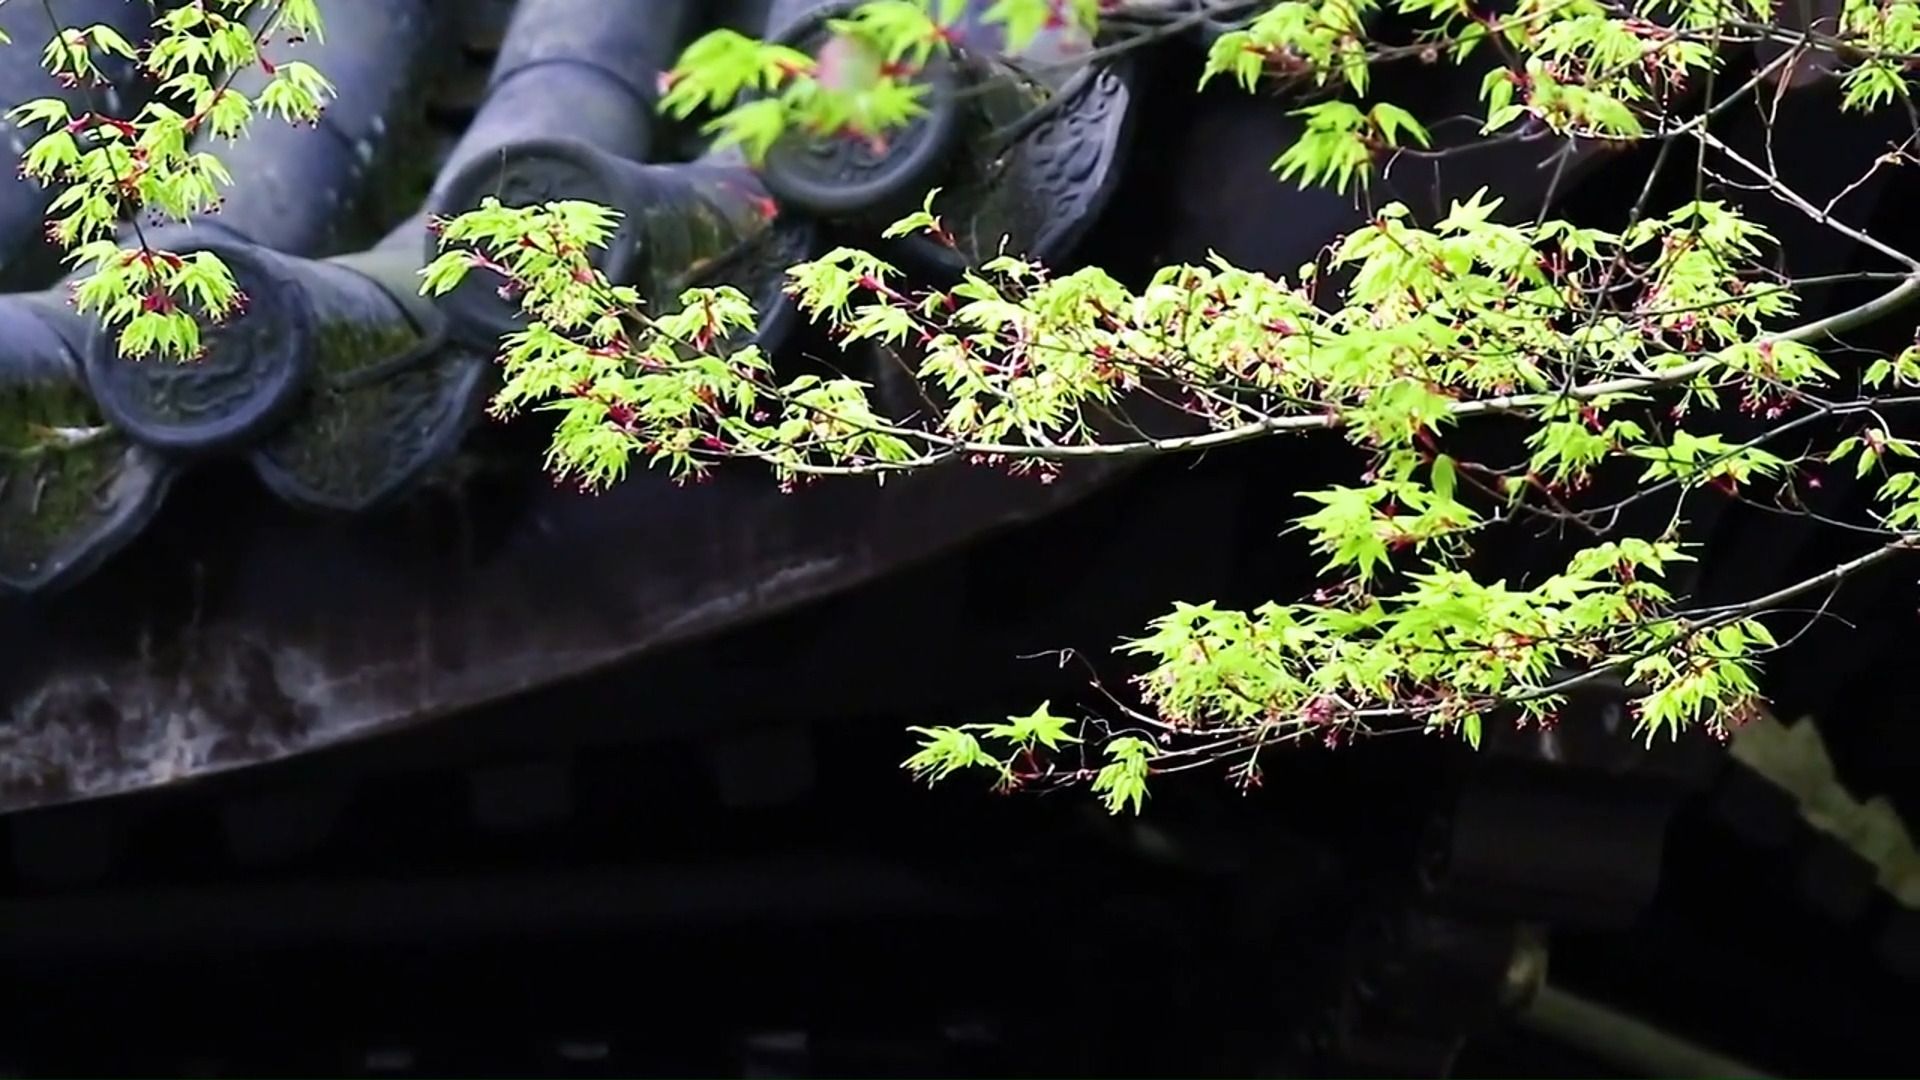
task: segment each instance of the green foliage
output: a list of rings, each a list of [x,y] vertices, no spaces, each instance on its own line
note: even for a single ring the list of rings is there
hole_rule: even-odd
[[[1404,133],[1423,146],[1429,145],[1429,135],[1407,111],[1386,103],[1379,103],[1368,113],[1345,101],[1328,101],[1295,111],[1306,120],[1304,134],[1275,161],[1275,169],[1282,178],[1297,179],[1303,187],[1329,184],[1343,194],[1357,181],[1364,184],[1370,175],[1377,151],[1399,147],[1399,136]]]
[[[1252,92],[1269,73],[1276,72],[1300,77],[1320,86],[1343,81],[1354,93],[1366,93],[1369,63],[1364,27],[1375,11],[1373,0],[1283,0],[1261,13],[1246,29],[1221,34],[1211,47],[1201,81],[1203,87],[1218,75],[1230,74],[1243,89]]]
[[[975,268],[952,288],[912,291],[874,254],[846,247],[791,270],[793,295],[848,346],[869,342],[912,361],[932,408],[914,417],[885,416],[859,381],[810,376],[782,384],[758,357],[716,363],[716,326],[641,320],[651,336],[627,357],[669,389],[580,406],[578,353],[509,347],[510,404],[551,393],[603,423],[597,430],[562,424],[549,454],[560,472],[597,484],[614,478],[623,453],[668,447],[682,476],[735,456],[766,463],[785,484],[822,475],[885,475],[962,458],[1045,475],[1076,459],[1196,449],[1292,432],[1340,429],[1373,456],[1362,483],[1308,492],[1298,524],[1324,559],[1328,585],[1311,600],[1241,611],[1184,603],[1121,651],[1140,661],[1141,733],[1041,710],[1003,723],[927,728],[906,769],[929,781],[984,768],[1006,789],[1044,782],[1087,782],[1111,811],[1143,808],[1149,777],[1200,753],[1227,758],[1248,783],[1263,747],[1311,738],[1331,744],[1396,726],[1453,731],[1477,747],[1492,715],[1548,724],[1573,686],[1613,671],[1637,688],[1636,721],[1648,739],[1701,725],[1722,733],[1757,707],[1756,656],[1778,644],[1752,610],[1686,616],[1659,578],[1686,555],[1670,535],[1606,539],[1574,554],[1560,571],[1528,584],[1482,580],[1467,569],[1477,533],[1526,513],[1564,513],[1563,501],[1611,461],[1640,461],[1642,485],[1735,492],[1792,477],[1801,461],[1709,430],[1660,429],[1636,413],[1666,391],[1709,402],[1729,388],[1758,403],[1813,389],[1837,374],[1800,332],[1774,329],[1794,308],[1790,286],[1757,287],[1772,238],[1728,205],[1705,201],[1639,220],[1619,235],[1555,220],[1506,225],[1483,192],[1424,229],[1399,205],[1332,247],[1325,268],[1341,295],[1325,303],[1320,269],[1289,283],[1215,261],[1163,269],[1137,291],[1093,267],[1063,275],[1005,255]],[[1488,132],[1527,118],[1563,135],[1642,138],[1695,73],[1713,71],[1719,55],[1696,33],[1729,13],[1686,4],[1664,25],[1585,2],[1526,4],[1500,24],[1462,19],[1457,6],[1406,1],[1398,9],[1431,22],[1424,49],[1462,61],[1497,33],[1510,58],[1482,80]],[[724,109],[747,90],[787,92],[723,111],[713,130],[762,151],[792,126],[871,137],[914,112],[827,104],[833,93],[872,92],[953,43],[948,9],[872,4],[837,27],[858,77],[823,91],[817,63],[722,35],[689,50],[670,109]],[[1249,92],[1274,79],[1364,96],[1370,67],[1391,52],[1368,42],[1369,5],[1281,2],[1214,44],[1201,81],[1227,76]],[[1274,164],[1281,177],[1347,191],[1365,187],[1382,157],[1434,143],[1416,115],[1387,101],[1363,105],[1336,95],[1298,108],[1305,132]],[[1460,461],[1436,448],[1454,423],[1490,413],[1533,420],[1518,470]],[[1174,387],[1196,435],[1113,437],[1110,414],[1145,387]],[[1896,473],[1884,487],[1889,528],[1920,521],[1920,474]],[[1886,457],[1915,455],[1908,443],[1871,431],[1835,448],[1867,470]],[[946,235],[934,195],[884,235]],[[1920,382],[1920,362],[1909,355],[1874,366],[1867,380]],[[562,326],[582,320],[550,299],[529,301],[530,315]],[[1018,19],[1001,5],[1018,38],[1044,25]],[[618,385],[618,369],[593,373],[596,388]],[[637,318],[612,306],[598,320]],[[724,52],[727,73],[702,66]]]
[[[682,120],[701,112],[713,113],[702,128],[721,146],[738,146],[757,163],[787,132],[799,130],[813,137],[853,137],[877,142],[925,112],[926,84],[917,78],[930,61],[967,47],[960,22],[965,0],[867,0],[843,17],[827,21],[828,40],[815,56],[778,43],[757,41],[727,28],[712,31],[690,45],[666,77],[661,109]],[[1097,25],[1101,0],[994,0],[982,11],[983,22],[1004,32],[1012,49],[1023,48],[1045,29],[1071,25],[1090,30]]]
[[[228,318],[242,299],[228,271],[209,253],[185,257],[153,248],[138,234],[136,248],[124,251],[115,238],[123,222],[144,213],[181,221],[214,208],[231,177],[208,147],[211,140],[242,138],[256,113],[264,112],[294,123],[315,123],[334,87],[310,65],[295,61],[274,65],[269,53],[276,40],[321,34],[318,0],[206,0],[156,12],[151,43],[142,52],[107,25],[62,28],[47,42],[42,63],[55,78],[89,87],[104,81],[100,64],[109,57],[134,62],[157,83],[154,94],[132,118],[113,118],[94,105],[77,115],[60,99],[40,99],[20,104],[7,115],[18,126],[41,130],[22,156],[25,177],[62,188],[50,203],[48,233],[78,273],[73,289],[77,307],[119,328],[119,347],[128,357],[188,360],[200,355],[201,326]],[[234,73],[257,66],[271,76],[254,99],[231,86]]]
[[[1721,78],[1729,46],[1772,33],[1768,0],[1519,0],[1496,14],[1451,0],[1275,0],[1212,44],[1199,82],[1288,95],[1303,132],[1272,163],[1280,179],[1368,199],[1376,175],[1396,158],[1465,152],[1419,104],[1369,99],[1386,64],[1478,65],[1481,135],[1583,148],[1661,139],[1900,263],[1898,284],[1863,307],[1796,327],[1795,283],[1779,274],[1774,239],[1733,204],[1704,197],[1671,210],[1643,203],[1615,230],[1513,215],[1484,190],[1430,220],[1389,204],[1289,280],[1208,258],[1128,286],[1096,266],[1063,272],[1003,253],[940,287],[917,285],[875,253],[846,246],[789,269],[789,294],[842,346],[874,351],[916,377],[919,403],[900,413],[863,381],[844,375],[782,373],[752,345],[758,314],[738,290],[705,287],[659,297],[608,280],[595,262],[620,225],[613,210],[574,201],[510,208],[493,201],[447,222],[421,288],[442,295],[477,271],[510,286],[528,321],[501,343],[497,416],[536,411],[554,421],[548,468],[589,491],[620,481],[635,461],[696,481],[729,460],[766,470],[782,486],[967,463],[1048,479],[1077,462],[1206,450],[1261,439],[1332,433],[1366,462],[1354,481],[1295,493],[1295,526],[1322,565],[1310,596],[1244,610],[1182,602],[1117,649],[1139,706],[1056,713],[1049,704],[1000,722],[924,727],[904,769],[928,783],[979,771],[1003,790],[1080,783],[1113,812],[1142,812],[1154,777],[1220,761],[1245,786],[1271,747],[1407,731],[1446,732],[1477,748],[1495,723],[1550,724],[1576,688],[1607,676],[1625,681],[1647,740],[1701,728],[1722,735],[1761,706],[1760,662],[1781,644],[1769,622],[1782,604],[1920,542],[1920,443],[1899,435],[1881,407],[1920,397],[1920,347],[1869,360],[1855,381],[1883,396],[1845,398],[1831,338],[1920,294],[1920,261],[1854,231],[1715,139],[1705,120],[1750,96],[1786,63],[1818,59],[1838,72],[1846,110],[1904,107],[1920,35],[1920,2],[1846,0],[1834,34],[1802,37],[1751,81]],[[213,0],[167,8],[141,61],[161,92],[130,120],[30,101],[11,115],[40,133],[24,157],[29,175],[60,186],[50,230],[84,271],[75,300],[115,326],[129,355],[194,356],[202,325],[232,312],[238,290],[217,259],[118,246],[112,235],[135,210],[182,218],[207,208],[227,179],[207,141],[243,137],[258,113],[311,122],[331,88],[318,71],[264,56],[278,31],[318,32],[316,0]],[[926,64],[972,51],[956,0],[869,0],[835,20],[811,53],[720,29],[694,42],[666,78],[660,108],[759,160],[784,138],[885,140],[927,108]],[[1748,602],[1698,609],[1671,589],[1687,514],[1703,499],[1751,499],[1788,507],[1824,463],[1883,476],[1870,522],[1884,548]],[[1155,43],[1191,24],[1126,18],[1128,6],[1092,0],[994,0],[984,14],[1018,50],[1049,29],[1084,35],[1098,57]],[[1587,539],[1523,579],[1482,565],[1482,538],[1529,521]],[[66,28],[46,46],[48,69],[84,83],[136,49],[107,29]],[[1515,435],[1513,460],[1472,457],[1457,429],[1491,417]],[[937,191],[883,235],[951,239]],[[1647,536],[1622,533],[1625,511],[1657,497],[1673,515]],[[258,63],[274,77],[252,101],[230,89],[231,73]],[[1845,426],[1829,446],[1809,436],[1814,419]],[[1727,422],[1731,407],[1766,420],[1758,432]],[[1599,496],[1600,475],[1631,493]],[[1873,167],[1911,162],[1900,146]]]
[[[1130,805],[1136,815],[1143,809],[1147,793],[1147,780],[1156,751],[1151,743],[1138,737],[1124,736],[1110,740],[1104,747],[1108,761],[1099,771],[1092,783],[1092,791],[1099,796],[1110,813],[1119,813]]]
[[[1243,612],[1183,603],[1122,652],[1147,663],[1134,685],[1163,736],[1239,754],[1309,738],[1330,743],[1393,727],[1453,731],[1477,746],[1489,717],[1509,712],[1548,723],[1572,685],[1612,670],[1643,687],[1636,714],[1648,737],[1700,725],[1719,730],[1756,707],[1755,653],[1773,640],[1756,618],[1687,618],[1658,579],[1686,555],[1671,537],[1610,539],[1574,554],[1562,570],[1530,584],[1482,580],[1466,569],[1476,534],[1527,509],[1543,512],[1609,460],[1641,460],[1643,482],[1736,491],[1790,474],[1797,462],[1709,431],[1663,431],[1614,414],[1667,387],[1812,387],[1835,373],[1806,342],[1766,325],[1793,310],[1791,290],[1747,287],[1770,253],[1769,236],[1724,203],[1694,202],[1617,234],[1556,221],[1508,225],[1483,191],[1424,229],[1399,205],[1330,248],[1325,270],[1340,294],[1327,304],[1319,276],[1279,280],[1225,263],[1165,267],[1136,292],[1095,267],[1063,275],[1007,255],[986,262],[950,288],[915,291],[878,255],[845,247],[791,269],[791,294],[849,348],[863,342],[918,359],[917,375],[938,409],[916,417],[886,415],[862,382],[811,375],[783,382],[759,354],[726,346],[754,324],[741,297],[692,290],[667,314],[598,277],[584,253],[605,240],[613,220],[573,204],[511,210],[492,204],[447,225],[448,251],[427,271],[430,290],[443,290],[478,266],[506,274],[534,322],[506,342],[502,412],[535,402],[564,414],[549,452],[555,471],[593,487],[617,480],[634,453],[665,461],[683,478],[735,457],[763,462],[785,483],[823,475],[885,475],[959,458],[1045,472],[1077,458],[1170,452],[1292,432],[1342,430],[1373,459],[1362,483],[1299,493],[1311,508],[1296,520],[1325,562],[1329,585],[1315,600]],[[928,781],[983,768],[1004,788],[1082,780],[1114,811],[1143,807],[1149,777],[1187,753],[1042,709],[1003,723],[915,729],[924,740],[905,768]],[[1535,421],[1524,469],[1494,469],[1436,451],[1451,426],[1490,411]],[[1104,417],[1142,386],[1187,387],[1182,409],[1199,434],[1114,439]],[[944,230],[934,197],[887,234]],[[1085,743],[1096,763],[1060,764]]]

